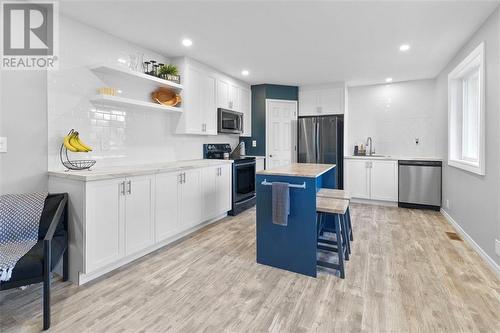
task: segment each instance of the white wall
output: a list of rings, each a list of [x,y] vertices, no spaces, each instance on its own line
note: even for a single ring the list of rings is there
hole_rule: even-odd
[[[238,135],[199,136],[175,135],[174,130],[179,115],[129,109],[106,109],[94,106],[88,99],[95,94],[98,87],[108,86],[87,67],[97,63],[107,63],[119,65],[118,58],[128,59],[129,55],[139,51],[145,53],[145,60],[152,59],[167,62],[167,58],[65,17],[60,19],[60,71],[49,73],[48,96],[48,134],[49,170],[63,169],[59,159],[59,147],[65,134],[72,128],[77,129],[86,143],[94,148],[93,153],[81,154],[73,154],[71,158],[97,159],[96,168],[109,165],[140,164],[144,163],[202,158],[202,143],[228,142],[234,147],[238,142]],[[125,82],[116,81],[114,87],[123,90],[124,94],[137,92]],[[149,91],[144,98],[149,98]]]
[[[447,99],[447,76],[473,49],[483,41],[485,42],[486,92],[486,176],[480,176],[457,168],[444,165],[443,174],[443,201],[449,200],[450,205],[444,209],[476,243],[483,249],[486,254],[500,265],[500,257],[494,252],[494,242],[495,236],[500,239],[500,137],[500,65],[500,13],[498,8],[483,25],[462,48],[439,75],[437,79],[437,112],[446,115],[448,106]],[[441,127],[441,131],[447,133],[447,125]]]
[[[344,155],[353,155],[354,144],[365,144],[368,136],[372,137],[376,153],[395,156],[424,157],[443,157],[446,149],[446,132],[441,131],[446,122],[446,116],[435,111],[435,80],[418,80],[398,83],[355,87],[348,88],[348,148]],[[419,138],[419,144],[415,145],[415,138]]]
[[[47,190],[47,117],[46,106],[47,76],[45,71],[3,71],[0,75],[0,136],[8,137],[8,153],[0,153],[0,194],[30,192]]]

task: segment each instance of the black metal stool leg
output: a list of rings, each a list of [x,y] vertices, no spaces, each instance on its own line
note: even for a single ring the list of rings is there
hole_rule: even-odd
[[[345,215],[339,215],[339,217],[341,224],[341,235],[340,240],[342,243],[345,248],[345,261],[349,260],[350,248],[350,242],[348,234],[347,219]]]
[[[340,216],[337,214],[335,214],[335,228],[337,237],[338,255],[339,266],[340,276],[343,280],[345,278],[344,265],[344,250],[341,233],[340,226],[341,222],[340,220]]]

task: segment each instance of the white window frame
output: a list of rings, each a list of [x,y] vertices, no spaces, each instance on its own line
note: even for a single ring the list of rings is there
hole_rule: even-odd
[[[448,78],[448,165],[481,175],[485,175],[485,61],[484,52],[485,46],[483,41],[458,65],[449,73]],[[476,69],[479,73],[479,97],[480,101],[478,125],[478,161],[473,161],[462,157],[463,113],[463,79]]]

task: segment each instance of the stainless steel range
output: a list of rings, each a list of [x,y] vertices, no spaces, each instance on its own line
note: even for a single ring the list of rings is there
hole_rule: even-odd
[[[233,159],[232,176],[232,210],[228,213],[233,216],[255,205],[256,201],[255,190],[255,181],[256,161],[255,157],[241,157],[231,158],[231,148],[229,144],[204,144],[203,149],[204,159]]]

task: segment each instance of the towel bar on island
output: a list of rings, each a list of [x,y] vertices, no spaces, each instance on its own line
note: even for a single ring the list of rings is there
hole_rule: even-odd
[[[303,184],[289,184],[290,189],[291,188],[295,188],[306,189],[306,184],[304,181]],[[268,182],[267,179],[264,179],[261,183],[261,185],[270,186],[272,186],[272,182]]]

